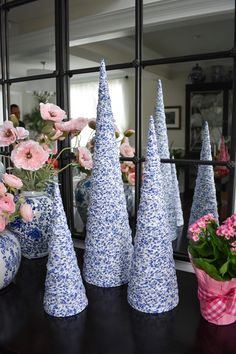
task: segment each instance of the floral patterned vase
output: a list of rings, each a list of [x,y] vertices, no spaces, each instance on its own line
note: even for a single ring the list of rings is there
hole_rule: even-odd
[[[31,204],[34,213],[34,217],[32,222],[25,222],[21,219],[17,219],[10,224],[10,228],[15,232],[17,236],[21,246],[22,255],[28,259],[44,257],[48,254],[48,242],[50,235],[52,231],[51,227],[52,223],[52,211],[53,201],[46,192],[29,191],[25,191],[21,193],[25,198],[27,203]]]
[[[75,197],[75,201],[78,213],[79,213],[82,220],[84,224],[86,224],[87,218],[87,210],[89,202],[89,197],[91,186],[91,176],[88,176],[77,183],[74,193]],[[134,216],[135,206],[135,186],[133,186],[127,183],[124,183],[124,189],[129,217],[133,217]]]
[[[16,275],[20,265],[21,257],[21,249],[20,244],[13,232],[9,230],[4,230],[0,235],[0,290],[4,288],[10,284]]]

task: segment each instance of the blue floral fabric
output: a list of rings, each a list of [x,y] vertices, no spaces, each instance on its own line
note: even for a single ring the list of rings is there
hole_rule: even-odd
[[[85,242],[84,266],[83,271],[84,277],[87,282],[101,287],[112,287],[121,285],[128,282],[130,277],[130,269],[133,250],[131,234],[126,206],[124,190],[120,168],[119,154],[115,137],[115,129],[109,93],[107,78],[104,61],[102,61],[100,69],[99,96],[98,100],[95,144],[95,148],[93,160],[93,166],[87,224],[87,232]]]
[[[49,315],[57,317],[65,317],[75,315],[81,312],[87,306],[88,302],[77,261],[70,232],[68,227],[58,184],[54,182],[54,192],[50,193],[54,196],[53,221],[53,226],[51,236],[49,240],[49,253],[47,265],[47,273],[45,285],[44,304],[44,309]]]
[[[147,152],[144,174],[144,179],[141,191],[141,197],[137,220],[137,228],[134,246],[134,254],[131,272],[131,279],[128,285],[128,303],[137,310],[148,313],[161,313],[173,309],[178,303],[178,288],[173,257],[172,243],[170,237],[170,227],[167,216],[168,214],[164,199],[163,179],[161,171],[160,159],[158,155],[157,143],[153,119],[151,117],[150,122]]]
[[[209,165],[199,165],[198,170],[193,199],[189,221],[189,225],[190,225],[203,216],[207,214],[212,213],[218,221],[218,213],[217,204],[216,191],[214,179],[214,173],[213,166]],[[211,148],[209,130],[207,121],[205,122],[203,127],[202,134],[202,145],[200,157],[201,160],[212,160]]]
[[[171,164],[165,163],[161,163],[161,170],[162,176],[165,181],[163,188],[164,188],[164,200],[167,206],[168,212],[168,218],[170,226],[170,238],[173,240],[177,238],[178,232],[178,227],[183,225],[184,223],[178,183],[176,172],[170,170],[172,169],[176,169],[175,164],[171,168]],[[157,139],[158,153],[161,159],[169,159],[170,155],[168,143],[168,139],[165,113],[163,97],[162,86],[160,79],[157,84],[157,91],[155,112],[154,119],[155,128]]]

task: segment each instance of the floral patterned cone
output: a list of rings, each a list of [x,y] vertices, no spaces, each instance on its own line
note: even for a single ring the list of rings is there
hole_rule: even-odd
[[[114,287],[128,282],[130,277],[130,271],[133,249],[125,198],[123,185],[120,168],[119,155],[115,138],[115,131],[107,80],[105,64],[102,60],[100,72],[99,95],[97,114],[95,145],[93,164],[92,181],[88,211],[87,232],[85,243],[84,268],[83,271],[84,277],[87,282],[101,287]]]
[[[145,168],[143,185],[141,191],[141,198],[137,221],[137,228],[134,247],[134,254],[131,273],[131,279],[128,285],[128,301],[131,306],[140,311],[148,313],[160,313],[168,311],[174,308],[178,303],[178,288],[174,263],[172,245],[169,235],[170,231],[167,215],[167,210],[164,203],[164,192],[162,179],[160,159],[158,155],[156,136],[153,120],[151,117],[149,132],[147,154]]]
[[[194,193],[193,200],[189,222],[189,226],[190,225],[203,216],[207,214],[212,213],[218,221],[217,201],[216,196],[216,191],[215,187],[213,166],[207,165],[198,165],[198,171]],[[205,122],[203,127],[202,134],[202,145],[200,157],[201,160],[212,160],[211,148],[208,124],[209,123]]]
[[[47,265],[47,273],[45,286],[44,305],[44,309],[49,315],[57,317],[65,317],[75,315],[81,312],[86,307],[88,303],[77,262],[70,231],[69,231],[58,185],[59,184],[55,183],[54,200],[54,207],[53,232],[49,241],[49,253]]]
[[[176,239],[178,234],[178,227],[183,225],[184,223],[179,189],[176,172],[172,174],[171,169],[171,164],[162,163],[161,166],[161,170],[162,176],[165,181],[163,188],[164,188],[165,201],[168,209],[168,218],[170,226],[170,236],[172,240]],[[155,127],[157,139],[158,153],[161,158],[169,159],[170,157],[167,132],[165,112],[164,107],[162,87],[161,80],[158,80],[157,85],[157,92],[155,113],[154,120]],[[175,165],[173,165],[172,168],[176,169]]]

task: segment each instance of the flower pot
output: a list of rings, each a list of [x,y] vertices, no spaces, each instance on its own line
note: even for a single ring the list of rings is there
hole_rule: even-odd
[[[21,248],[19,242],[13,232],[9,230],[4,230],[0,235],[0,289],[4,288],[10,284],[16,275],[20,265],[21,257]]]
[[[214,324],[221,325],[225,325],[230,324],[236,321],[236,278],[234,278],[229,281],[218,281],[212,278],[202,270],[194,267],[198,282],[198,296],[200,303],[200,308],[202,316],[209,322]]]
[[[25,222],[21,219],[17,218],[15,221],[10,224],[10,227],[16,234],[21,246],[22,255],[28,259],[44,257],[48,254],[48,241],[51,233],[52,215],[52,210],[53,202],[51,198],[44,192],[29,191],[25,191],[21,193],[25,198],[27,203],[31,205],[33,210],[34,216],[32,222]]]
[[[91,176],[87,176],[87,177],[79,181],[76,186],[74,194],[75,196],[75,201],[78,213],[79,213],[82,220],[85,225],[87,221],[87,211],[89,203],[89,197],[91,186]],[[131,185],[127,183],[124,183],[124,189],[129,217],[133,217],[134,216],[135,208],[135,186]]]

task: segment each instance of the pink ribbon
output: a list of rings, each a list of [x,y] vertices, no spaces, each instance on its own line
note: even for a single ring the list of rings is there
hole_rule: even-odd
[[[198,288],[198,297],[200,301],[201,305],[201,309],[202,313],[206,320],[210,321],[213,320],[217,320],[219,319],[226,313],[230,315],[235,316],[236,314],[236,288],[232,288],[231,290],[226,293],[221,295],[217,295],[214,293],[204,289],[200,286]]]

